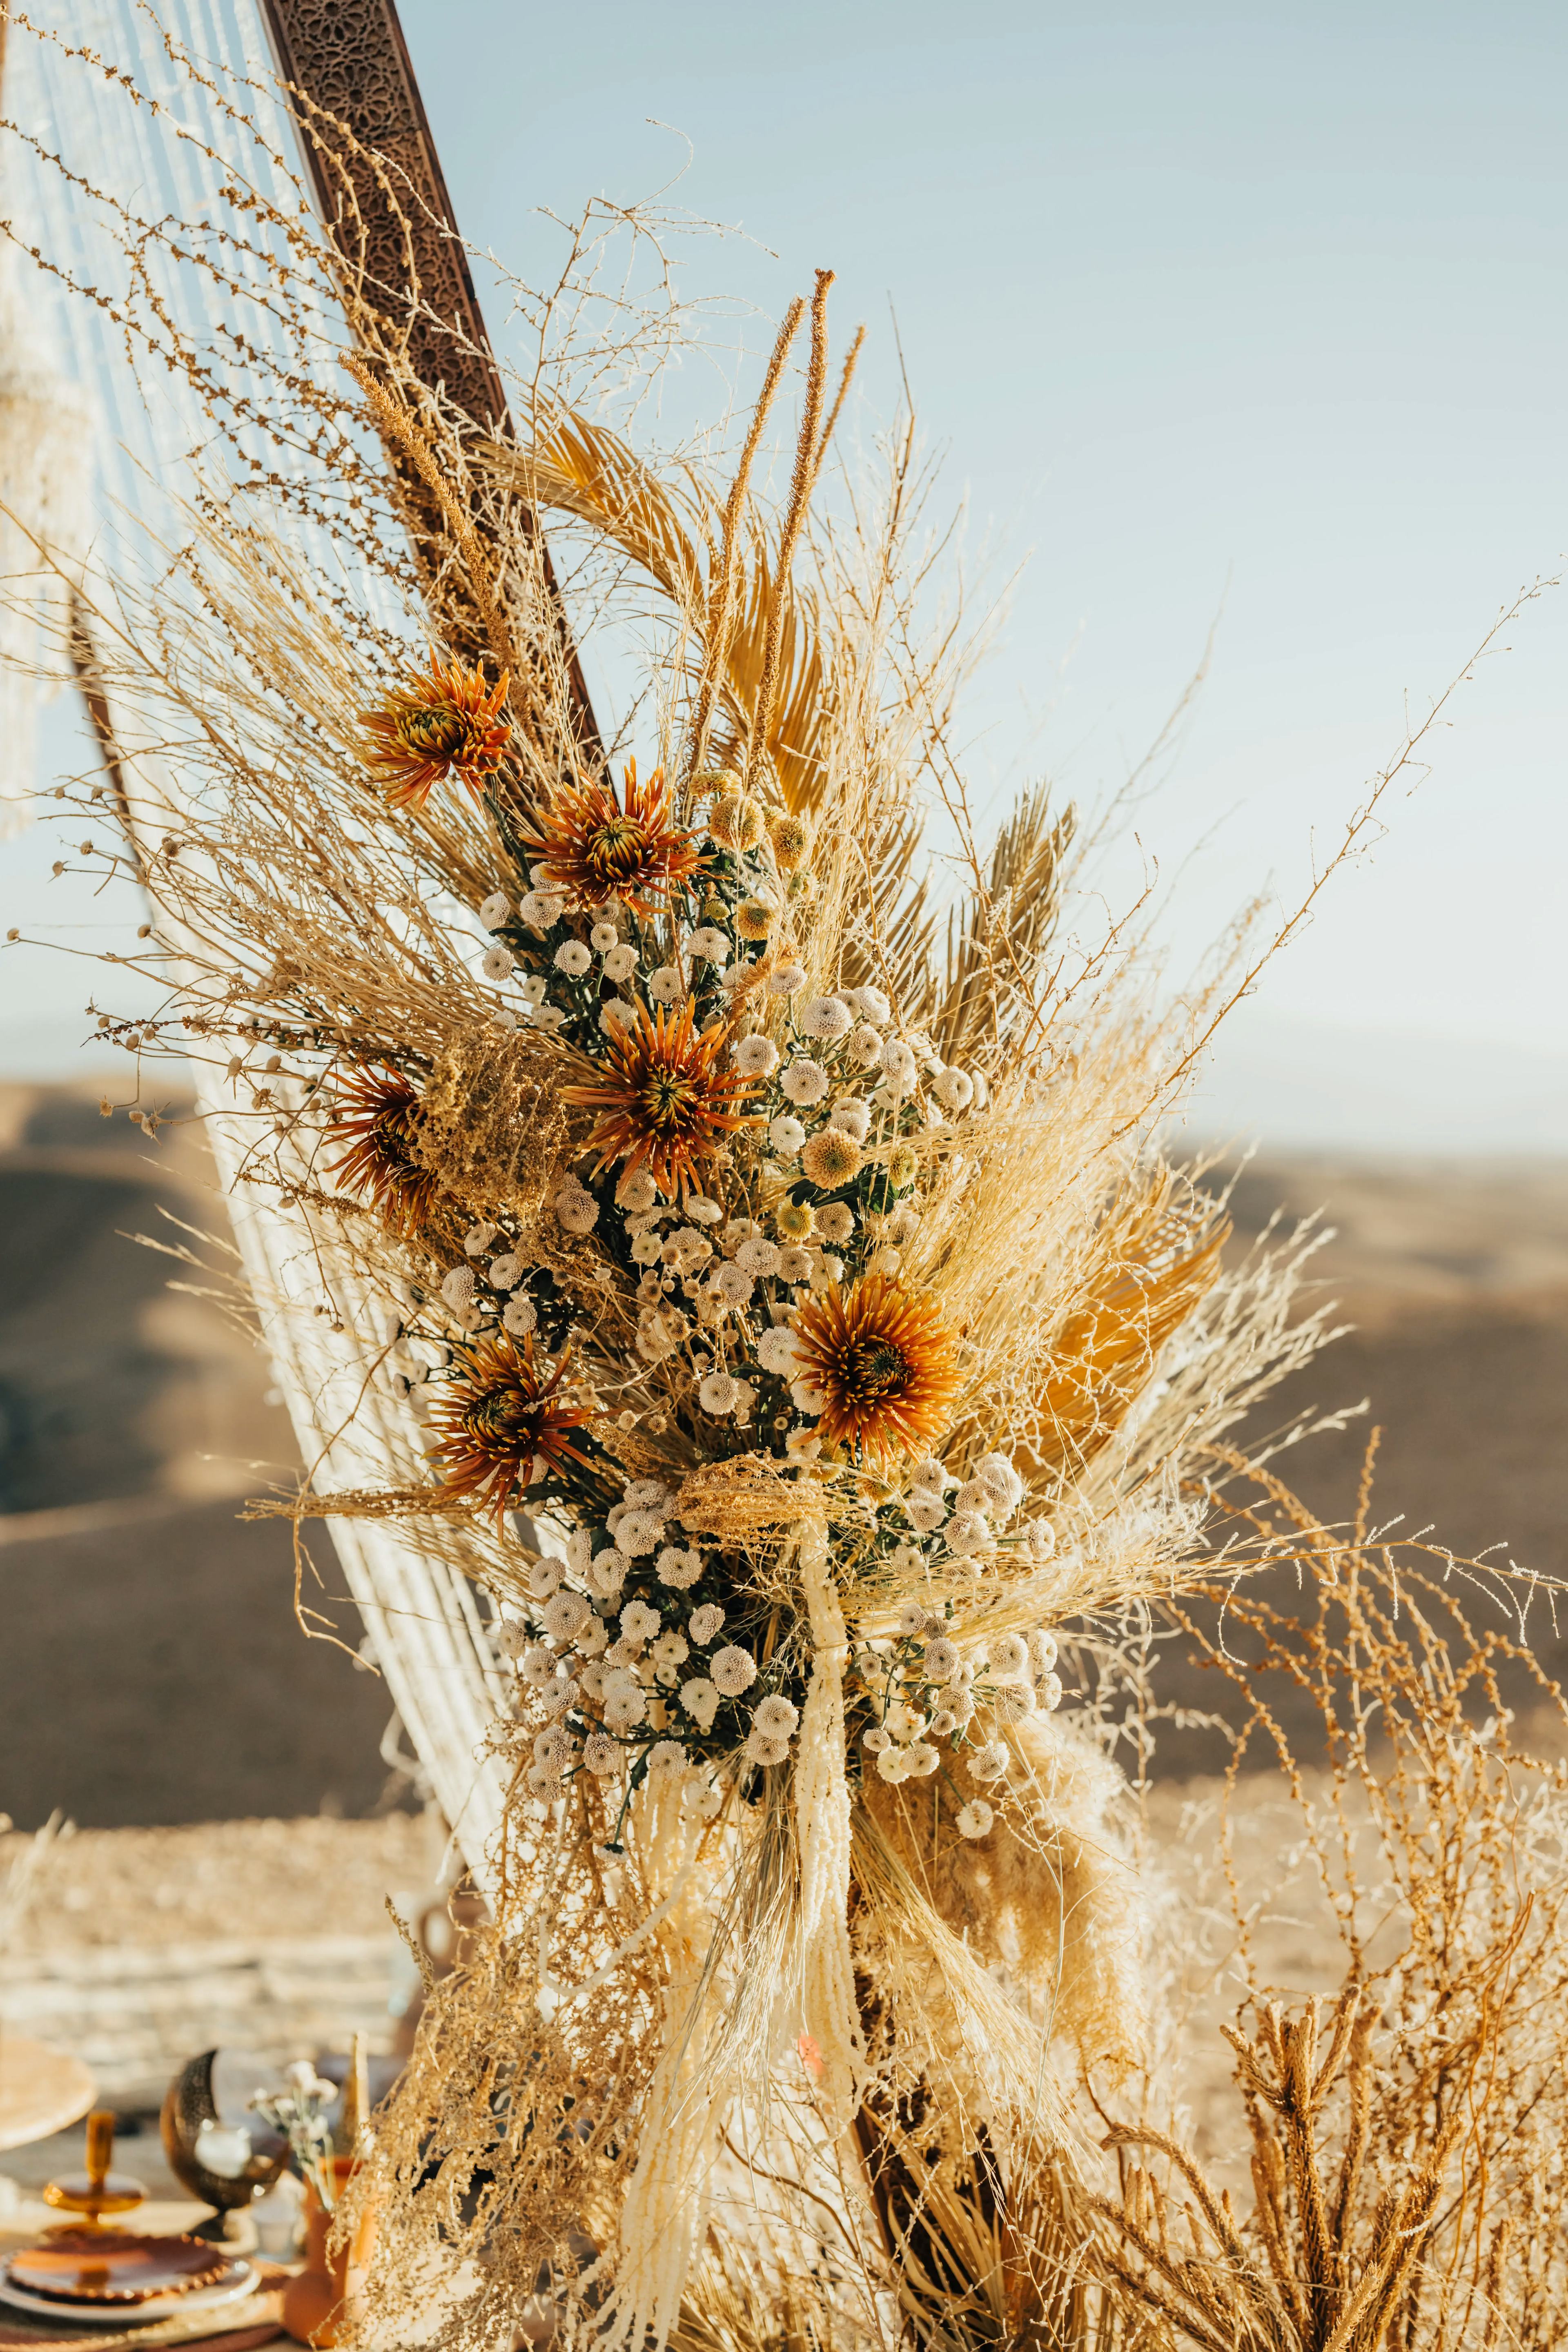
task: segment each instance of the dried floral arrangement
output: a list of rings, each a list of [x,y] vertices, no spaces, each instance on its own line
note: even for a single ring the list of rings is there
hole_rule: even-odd
[[[601,224],[584,223],[550,301],[516,289],[542,357],[482,432],[411,364],[421,289],[351,280],[309,211],[271,207],[234,166],[203,224],[151,222],[94,188],[133,265],[119,318],[140,366],[173,368],[202,396],[217,451],[157,563],[82,593],[127,767],[158,776],[169,828],[139,859],[156,913],[139,967],[170,981],[164,1013],[121,1027],[145,1062],[165,1043],[223,1069],[255,1137],[242,1176],[295,1208],[325,1318],[363,1342],[363,1395],[406,1407],[377,1490],[283,1499],[290,1517],[398,1517],[482,1591],[512,1695],[489,1735],[510,1789],[469,1965],[431,1988],[416,2052],[344,2205],[378,2215],[370,2301],[381,2326],[442,2292],[441,2343],[486,2346],[531,2315],[614,2347],[909,2332],[923,2342],[1371,2346],[1412,2276],[1403,2253],[1363,2305],[1333,2305],[1297,2124],[1270,2125],[1311,2037],[1266,2014],[1244,2061],[1265,2185],[1247,2245],[1167,2131],[1164,2180],[1128,2168],[1121,2202],[1097,2189],[1078,2078],[1137,2086],[1148,2060],[1149,1916],[1117,1737],[1147,1613],[1311,1544],[1226,1510],[1226,1433],[1323,1335],[1291,1306],[1304,1244],[1223,1266],[1224,1208],[1161,1142],[1201,1044],[1257,967],[1240,945],[1216,980],[1159,1013],[1136,919],[1085,944],[1062,925],[1078,875],[1073,814],[1028,792],[986,848],[970,818],[953,708],[977,636],[935,600],[941,548],[907,416],[859,463],[833,467],[857,353],[829,365],[827,273],[789,312],[736,426],[668,457],[634,438],[639,394],[686,327],[600,290]],[[263,235],[288,364],[251,350],[243,391],[133,266],[162,246],[221,286]],[[619,631],[642,669],[613,746],[591,716],[576,648]],[[1336,2211],[1405,2248],[1405,2205],[1377,2205],[1360,2155]],[[1321,2082],[1365,2062],[1372,2010],[1346,2000]],[[1275,2260],[1302,2195],[1309,2285],[1291,2301]],[[767,2182],[777,2210],[748,2252],[724,2221]],[[798,396],[779,497],[766,484],[786,387]],[[944,893],[921,841],[932,806],[954,845]],[[327,164],[351,144],[340,125],[311,118]],[[1412,743],[1352,823],[1352,845]],[[1173,2250],[1184,2194],[1195,2251]]]

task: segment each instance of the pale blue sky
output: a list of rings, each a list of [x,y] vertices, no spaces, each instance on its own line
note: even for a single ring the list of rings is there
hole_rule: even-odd
[[[1142,844],[1172,871],[1197,845],[1172,939],[1186,959],[1256,886],[1296,884],[1403,730],[1405,708],[1442,688],[1521,583],[1556,567],[1568,533],[1563,407],[1568,18],[1549,6],[1122,7],[893,5],[549,8],[465,0],[404,0],[403,19],[464,231],[523,261],[540,250],[530,208],[647,193],[680,161],[673,124],[696,151],[679,200],[760,240],[694,247],[688,290],[741,293],[773,314],[821,262],[837,269],[837,319],[869,324],[862,429],[896,398],[889,296],[926,432],[970,502],[973,535],[1034,556],[973,710],[982,773],[1047,771],[1080,795],[1111,785],[1178,694],[1223,604],[1214,667],[1173,777],[1139,821]],[[1303,1055],[1301,1130],[1335,1142],[1568,1145],[1563,1040],[1568,612],[1560,595],[1534,607],[1458,707],[1429,779],[1363,868],[1339,879],[1311,933],[1272,969],[1218,1068],[1213,1116],[1245,1124],[1257,1070]],[[1277,1139],[1291,1139],[1288,1083],[1257,1110]],[[0,885],[14,905],[20,857],[11,852]],[[1383,1081],[1404,1066],[1427,1074],[1404,1091]]]

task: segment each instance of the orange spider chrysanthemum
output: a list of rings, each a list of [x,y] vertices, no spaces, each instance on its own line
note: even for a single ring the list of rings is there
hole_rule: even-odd
[[[535,1360],[531,1335],[519,1344],[505,1335],[458,1345],[453,1350],[456,1376],[442,1384],[427,1424],[436,1440],[434,1457],[443,1469],[445,1492],[481,1498],[500,1524],[519,1491],[530,1484],[537,1459],[559,1473],[568,1459],[590,1469],[594,1459],[571,1442],[571,1434],[586,1422],[589,1413],[562,1392],[570,1351],[548,1372]]]
[[[643,1168],[668,1198],[700,1185],[700,1175],[729,1135],[759,1120],[743,1109],[744,1099],[762,1081],[724,1072],[720,1066],[729,1033],[720,1024],[700,1032],[693,1027],[694,1002],[689,996],[678,1011],[658,1007],[652,1014],[639,1007],[635,1020],[614,1034],[597,1081],[563,1088],[563,1100],[601,1112],[586,1147],[598,1155],[596,1171],[624,1160],[622,1181]]]
[[[548,808],[536,816],[533,829],[520,835],[527,852],[538,860],[537,881],[592,908],[617,898],[643,918],[654,916],[673,889],[697,873],[704,863],[692,835],[673,824],[669,791],[662,767],[639,783],[635,758],[626,764],[624,805],[610,786],[561,787]]]
[[[819,1424],[823,1437],[881,1459],[931,1444],[944,1428],[960,1383],[955,1339],[928,1297],[888,1276],[872,1274],[845,1288],[835,1286],[806,1303],[794,1318],[799,1379],[812,1382],[825,1396]]]
[[[368,737],[366,761],[387,786],[392,805],[421,808],[434,786],[454,773],[478,796],[507,751],[511,729],[504,714],[510,677],[504,671],[494,688],[487,688],[482,669],[467,670],[457,661],[445,667],[433,651],[429,674],[412,672],[405,685],[393,689],[383,705],[360,714]]]
[[[415,1155],[423,1113],[421,1097],[410,1082],[397,1072],[365,1070],[341,1085],[327,1134],[331,1140],[347,1140],[352,1147],[342,1158],[327,1164],[355,1192],[368,1195],[386,1221],[398,1231],[411,1235],[426,1222],[438,1189],[437,1180]]]

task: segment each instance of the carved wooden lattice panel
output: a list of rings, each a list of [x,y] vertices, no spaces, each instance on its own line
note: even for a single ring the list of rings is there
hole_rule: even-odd
[[[445,384],[449,397],[478,423],[495,427],[504,420],[508,403],[493,362],[466,256],[453,235],[455,218],[399,22],[391,0],[262,0],[283,79],[343,122],[358,141],[385,155],[402,170],[428,215],[412,220],[414,261],[423,296],[434,310],[458,330],[455,337],[421,317],[412,322],[408,356],[422,382]],[[302,140],[323,217],[351,268],[362,267],[375,289],[396,304],[407,281],[409,228],[398,220],[369,169],[349,164],[358,219],[351,217],[312,142]]]

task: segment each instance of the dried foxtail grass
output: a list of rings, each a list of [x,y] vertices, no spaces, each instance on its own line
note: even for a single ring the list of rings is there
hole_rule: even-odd
[[[1510,1760],[1470,1740],[1462,1675],[1405,1631],[1427,1588],[1291,1521],[1239,1510],[1222,1475],[1224,1436],[1323,1336],[1291,1303],[1310,1236],[1225,1267],[1225,1209],[1161,1139],[1196,1055],[1269,948],[1254,926],[1178,1001],[1155,987],[1143,908],[1085,943],[1062,920],[1084,873],[1072,815],[1031,790],[989,845],[973,826],[955,737],[957,695],[987,633],[942,590],[944,542],[906,414],[862,472],[834,471],[834,436],[858,345],[835,371],[827,285],[786,317],[752,404],[699,448],[633,446],[639,397],[677,327],[613,302],[598,341],[582,333],[593,236],[578,229],[557,301],[525,297],[542,352],[504,433],[477,434],[409,361],[420,289],[349,282],[321,234],[231,177],[196,241],[88,185],[132,263],[126,334],[194,389],[238,467],[258,436],[280,464],[242,490],[215,463],[89,612],[103,685],[131,757],[162,944],[179,951],[179,989],[147,1031],[218,1066],[256,1136],[244,1177],[292,1202],[323,1313],[363,1347],[362,1418],[381,1429],[385,1489],[284,1502],[401,1517],[484,1593],[510,1696],[489,1735],[509,1784],[470,1962],[437,1987],[344,2214],[377,2214],[371,2306],[394,2335],[447,2282],[434,2342],[476,2352],[525,2322],[617,2352],[738,2329],[729,2162],[738,2140],[753,2186],[777,2171],[779,2245],[808,2247],[809,2291],[760,2253],[768,2296],[823,2341],[895,2331],[925,2344],[1251,2343],[1366,2352],[1472,2280],[1459,2329],[1506,2294],[1494,2189],[1552,2097],[1514,2029],[1524,1959],[1549,1975],[1555,1896],[1503,1869]],[[1062,1699],[1051,1659],[1124,1649],[1157,1609],[1181,1613],[1282,1559],[1306,1554],[1344,1621],[1302,1654],[1356,1703],[1333,1717],[1339,1817],[1367,1808],[1414,1938],[1394,1997],[1358,1894],[1346,1894],[1356,1974],[1320,2058],[1310,2021],[1258,2009],[1242,2058],[1260,2183],[1250,2217],[1214,2204],[1171,2131],[1133,2168],[1131,2093],[1154,2032],[1150,1897],[1105,1726]],[[873,1030],[880,1103],[824,1047],[816,1073],[867,1120],[854,1193],[794,1174],[788,1134],[722,1124],[681,1204],[718,1242],[633,1207],[565,1089],[605,1074],[616,1014],[593,959],[632,946],[624,984],[696,1007],[701,932],[723,919],[735,985],[702,982],[714,1055],[812,1059],[814,999]],[[970,1496],[961,1544],[910,1442],[826,1444],[811,1386],[769,1369],[765,1340],[875,1261],[931,1327],[938,1477]],[[566,609],[643,665],[623,731],[700,846],[701,889],[654,888],[645,912],[533,881],[540,844],[568,841],[574,793],[616,789],[584,704]],[[363,727],[431,645],[509,684],[510,730],[489,780],[389,799]],[[173,254],[216,289],[247,238],[276,239],[278,328],[243,391],[144,289]],[[538,1391],[463,1388],[473,1333],[516,1333],[520,1288],[582,1453],[548,1452]],[[409,1120],[381,1192],[346,1193],[342,1106],[389,1072]],[[708,1713],[687,1685],[701,1577],[743,1677]],[[431,1375],[452,1423],[437,1478],[394,1413]],[[783,1274],[785,1200],[857,1255]],[[957,903],[938,902],[921,836],[936,803],[960,844]],[[458,1459],[468,1445],[538,1517],[512,1525]],[[1346,828],[1351,855],[1426,729],[1417,730]],[[1380,1708],[1405,1778],[1378,1782],[1366,1726]],[[1340,2100],[1351,2118],[1341,2174],[1320,2169]],[[775,501],[763,455],[796,387]],[[1089,2083],[1127,2170],[1107,2179]],[[1289,1649],[1289,1626],[1255,1612],[1257,1639]],[[342,127],[311,113],[310,136],[347,154]],[[509,1000],[515,955],[535,992]]]

